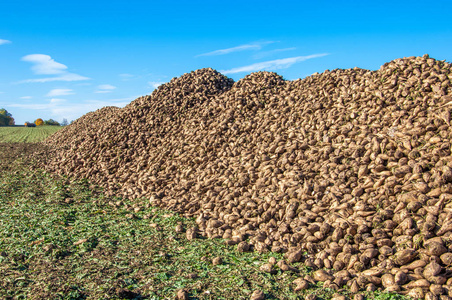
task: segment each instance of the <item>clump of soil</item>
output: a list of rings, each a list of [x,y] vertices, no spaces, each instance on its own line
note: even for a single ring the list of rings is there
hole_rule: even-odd
[[[354,69],[328,71],[299,80],[287,81],[275,73],[256,72],[236,82],[211,69],[203,69],[183,75],[160,87],[149,96],[138,98],[123,109],[107,109],[86,116],[48,139],[46,143],[54,148],[52,157],[42,163],[51,172],[89,179],[105,188],[108,194],[134,198],[145,197],[153,204],[197,218],[198,227],[189,237],[196,238],[196,232],[211,238],[222,237],[244,250],[284,252],[291,264],[301,261],[318,271],[309,280],[324,281],[328,288],[337,289],[346,284],[354,291],[381,289],[430,299],[451,293],[452,183],[451,128],[452,81],[451,64],[424,56],[398,59],[385,64],[377,71]]]

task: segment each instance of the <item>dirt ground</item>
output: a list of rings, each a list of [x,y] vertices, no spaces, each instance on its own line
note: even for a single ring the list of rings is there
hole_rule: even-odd
[[[39,143],[0,143],[0,171],[6,170],[10,170],[11,163],[19,158],[23,158],[27,159],[30,155],[37,151],[45,150],[45,146]]]

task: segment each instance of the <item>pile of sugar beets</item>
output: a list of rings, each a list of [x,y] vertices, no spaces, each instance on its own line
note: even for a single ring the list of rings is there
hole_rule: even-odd
[[[242,251],[272,251],[285,253],[286,262],[264,264],[261,269],[271,273],[278,269],[293,270],[293,263],[302,262],[315,270],[312,276],[301,277],[295,281],[295,290],[304,290],[312,282],[323,281],[325,286],[336,290],[347,284],[353,292],[379,289],[427,299],[452,299],[452,158],[451,151],[452,71],[451,64],[424,56],[394,59],[376,71],[360,69],[338,69],[288,82],[274,72],[255,72],[236,82],[209,68],[187,73],[161,86],[150,95],[138,98],[122,109],[109,107],[90,113],[48,138],[45,143],[54,149],[49,157],[42,159],[42,166],[52,172],[76,178],[86,178],[104,187],[108,195],[148,199],[140,205],[127,208],[137,213],[147,205],[156,205],[195,218],[198,226],[187,230],[187,237],[192,238],[199,234],[212,238],[222,238]],[[109,205],[125,205],[113,200]]]

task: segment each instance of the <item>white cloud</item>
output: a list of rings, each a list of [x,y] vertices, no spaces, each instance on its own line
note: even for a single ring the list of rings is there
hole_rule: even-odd
[[[116,87],[112,85],[108,84],[102,84],[104,85],[100,85],[99,84],[98,89],[107,90],[111,90],[116,89]]]
[[[152,81],[147,83],[155,89],[159,87],[161,85],[165,83],[166,82],[154,82]]]
[[[22,57],[22,61],[25,61],[33,63],[32,69],[35,74],[47,74],[45,75],[54,74],[61,74],[66,72],[67,67],[63,64],[57,62],[48,55],[40,54],[33,54]]]
[[[258,50],[262,49],[262,46],[268,44],[275,43],[272,41],[265,41],[267,42],[262,42],[247,44],[234,47],[230,48],[217,50],[210,52],[198,55],[195,57],[204,56],[210,56],[223,55],[235,52],[250,50]]]
[[[96,109],[101,108],[107,106],[115,106],[122,107],[128,104],[137,97],[129,97],[125,98],[121,98],[105,100],[86,100],[84,104],[90,107],[96,107]]]
[[[50,103],[54,104],[57,103],[62,103],[67,101],[66,99],[52,98],[50,101]]]
[[[265,57],[270,56],[274,54],[283,52],[296,50],[296,47],[289,47],[291,48],[276,49],[268,51],[262,52],[256,53],[258,54],[253,55],[253,58],[258,59]]]
[[[53,105],[49,100],[49,103],[45,103],[21,104],[11,104],[8,106],[13,107],[14,107],[26,109],[37,110],[46,110],[50,109]]]
[[[32,99],[32,96],[22,96],[24,97],[20,97],[20,99]]]
[[[33,65],[31,69],[35,74],[40,75],[58,75],[54,77],[49,77],[33,79],[24,80],[19,83],[30,83],[37,82],[41,83],[57,81],[75,81],[86,80],[91,79],[77,74],[71,73],[67,71],[68,67],[65,65],[57,62],[48,55],[40,54],[33,54],[24,56],[21,60],[32,63]]]
[[[112,90],[116,89],[116,87],[112,85],[108,84],[101,84],[103,85],[99,85],[97,88],[98,90],[94,92],[97,93],[108,93],[112,92]]]
[[[98,90],[93,93],[101,94],[110,93],[113,91],[107,90]]]
[[[11,41],[3,39],[0,39],[0,45],[7,44],[13,43]]]
[[[88,80],[91,78],[86,77],[76,74],[71,73],[67,73],[56,77],[52,77],[33,79],[29,79],[18,82],[21,83],[42,83],[58,81],[64,81],[68,82],[75,81]]]
[[[321,57],[328,55],[329,54],[325,53],[321,54],[316,54],[305,56],[300,56],[274,60],[257,63],[241,67],[234,68],[227,70],[223,70],[219,72],[225,74],[232,74],[244,72],[251,72],[263,70],[275,70],[284,69],[288,68],[294,64],[300,62],[310,59]]]
[[[53,89],[45,96],[52,97],[59,96],[70,95],[74,94],[72,89]]]
[[[122,81],[128,81],[135,77],[136,76],[131,74],[125,73],[117,75],[120,77]]]

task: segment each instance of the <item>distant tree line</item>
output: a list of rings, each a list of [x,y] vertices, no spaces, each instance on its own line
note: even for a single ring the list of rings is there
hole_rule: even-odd
[[[9,113],[8,112],[6,109],[2,108],[1,110],[0,108],[0,126],[10,126],[15,125],[15,121],[11,114]]]
[[[68,120],[64,118],[62,122],[63,123],[60,123],[54,119],[44,120],[40,118],[39,118],[32,122],[25,122],[25,126],[28,127],[33,127],[45,125],[58,126],[66,126],[69,124]],[[0,126],[11,126],[15,125],[15,121],[11,113],[9,113],[6,109],[2,108],[0,110]]]
[[[40,118],[39,118],[32,122],[25,122],[25,126],[30,127],[40,126],[45,125],[57,126],[61,126],[61,124],[57,121],[52,119],[46,120],[44,120]]]
[[[62,125],[58,122],[52,119],[51,119],[44,121],[44,125],[50,125],[58,126]]]

